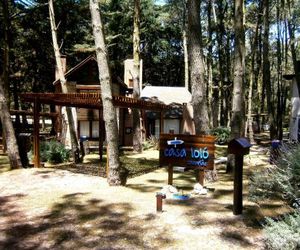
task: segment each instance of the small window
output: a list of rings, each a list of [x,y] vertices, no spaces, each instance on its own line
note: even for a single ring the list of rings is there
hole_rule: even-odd
[[[85,136],[90,137],[89,130],[89,121],[80,121],[80,136]]]
[[[92,121],[92,138],[99,138],[99,121]]]

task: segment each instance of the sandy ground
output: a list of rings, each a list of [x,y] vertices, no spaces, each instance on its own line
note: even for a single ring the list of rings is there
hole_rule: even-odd
[[[266,152],[258,148],[253,148],[251,155],[245,158],[245,194],[243,215],[234,216],[232,212],[232,196],[233,184],[232,177],[224,173],[224,168],[218,167],[218,181],[213,183],[207,183],[208,195],[192,198],[187,201],[163,200],[163,213],[156,213],[156,194],[167,182],[167,173],[164,168],[128,180],[126,187],[109,187],[105,178],[73,173],[68,171],[49,168],[16,170],[0,174],[0,249],[171,249],[263,249],[262,231],[258,222],[261,217],[260,211],[256,205],[247,201],[247,184],[249,176],[249,169],[256,168],[267,163]],[[174,173],[174,184],[187,193],[193,188],[195,181],[192,171],[184,173]]]

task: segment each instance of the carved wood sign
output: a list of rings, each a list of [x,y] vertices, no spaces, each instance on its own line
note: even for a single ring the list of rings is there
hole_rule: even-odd
[[[210,135],[192,135],[170,134],[160,134],[160,156],[159,161],[161,166],[166,165],[179,166],[209,170],[212,170],[214,166],[215,137]]]

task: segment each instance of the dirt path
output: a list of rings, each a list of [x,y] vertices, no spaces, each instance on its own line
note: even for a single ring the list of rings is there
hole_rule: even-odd
[[[187,201],[164,200],[163,213],[156,213],[156,193],[166,184],[167,176],[165,169],[160,169],[144,175],[129,179],[126,187],[109,187],[105,178],[73,173],[68,171],[46,168],[17,170],[0,174],[0,249],[150,249],[263,249],[261,230],[257,222],[259,215],[258,207],[245,199],[243,215],[237,216],[232,215],[232,194],[233,184],[231,176],[225,174],[221,166],[218,171],[219,180],[215,183],[206,184],[209,189],[208,195],[194,198]],[[250,167],[266,164],[265,152],[259,152],[254,150],[250,157],[245,158],[245,185],[247,181]],[[175,173],[174,184],[188,192],[196,182],[192,173]]]

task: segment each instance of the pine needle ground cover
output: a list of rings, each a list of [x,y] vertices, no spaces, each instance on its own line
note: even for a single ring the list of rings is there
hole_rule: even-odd
[[[167,173],[163,167],[128,179],[126,187],[109,187],[105,178],[97,176],[71,172],[68,165],[54,165],[49,168],[16,170],[0,174],[1,201],[0,206],[0,248],[9,249],[164,249],[263,249],[262,230],[259,222],[263,216],[261,212],[265,209],[273,213],[278,212],[272,202],[262,209],[247,200],[248,186],[248,177],[253,168],[264,167],[268,162],[268,157],[265,152],[254,149],[251,155],[245,159],[245,170],[244,178],[245,188],[244,213],[240,216],[233,216],[232,211],[232,193],[233,187],[232,176],[225,174],[225,165],[218,166],[218,181],[213,183],[207,183],[208,195],[194,198],[184,202],[169,200],[164,200],[163,213],[156,213],[156,200],[155,196],[167,182]],[[124,162],[133,167],[140,165],[146,172],[158,159],[158,154],[153,156],[152,152],[145,151],[143,155],[135,155],[129,152],[121,156],[127,158]],[[195,184],[195,176],[189,172],[175,172],[174,177],[174,185],[185,192],[190,192]],[[100,165],[97,156],[88,155],[83,164],[96,164],[96,175]]]

